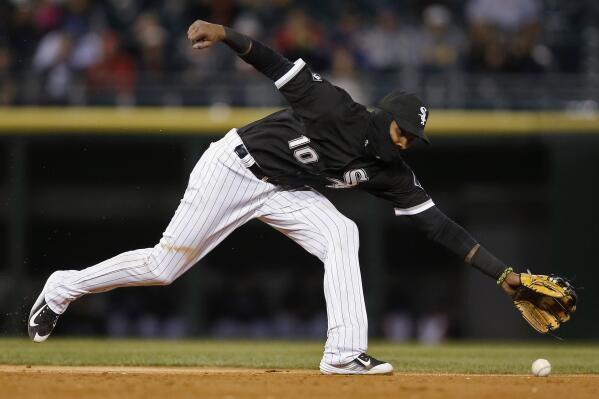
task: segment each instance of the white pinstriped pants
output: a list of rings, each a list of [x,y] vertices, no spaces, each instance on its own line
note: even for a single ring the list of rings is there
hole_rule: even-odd
[[[155,247],[126,252],[83,270],[58,271],[50,277],[45,287],[45,298],[52,311],[63,313],[71,302],[85,294],[103,292],[119,287],[149,285],[168,285],[201,259],[237,228],[253,218],[258,218],[292,239],[324,263],[324,290],[328,319],[328,329],[323,361],[334,366],[348,363],[367,349],[367,321],[358,256],[359,240],[356,224],[340,213],[329,200],[316,191],[287,190],[256,178],[243,164],[233,149],[242,142],[235,129],[209,147],[193,169],[183,199],[160,241]]]

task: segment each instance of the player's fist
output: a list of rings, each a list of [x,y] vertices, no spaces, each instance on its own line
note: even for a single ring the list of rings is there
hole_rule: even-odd
[[[204,49],[209,47],[225,38],[225,30],[222,25],[214,24],[201,20],[197,20],[192,23],[188,29],[187,35],[194,49]]]

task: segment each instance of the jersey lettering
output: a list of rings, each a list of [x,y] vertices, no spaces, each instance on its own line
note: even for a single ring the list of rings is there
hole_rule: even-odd
[[[369,179],[367,172],[362,168],[358,169],[353,169],[345,172],[343,181],[338,179],[327,177],[327,178],[332,184],[326,186],[334,189],[340,189],[351,188],[357,186],[361,182],[368,181]]]
[[[293,153],[295,158],[301,163],[308,164],[318,162],[319,157],[316,151],[311,147],[306,144],[310,144],[310,139],[307,137],[302,135],[299,138],[288,141],[290,150],[295,148]]]
[[[310,139],[307,137],[302,135],[302,136],[299,137],[295,139],[289,141],[289,148],[292,149],[310,143]]]
[[[300,162],[304,164],[308,164],[318,162],[319,157],[315,150],[311,147],[307,146],[294,150],[294,157]]]
[[[361,169],[353,169],[345,172],[344,175],[344,179],[346,183],[352,186],[358,185],[359,183],[364,181],[368,181],[369,177],[364,169],[360,168]]]

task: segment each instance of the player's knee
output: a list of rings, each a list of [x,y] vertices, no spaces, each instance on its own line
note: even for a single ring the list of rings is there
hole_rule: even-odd
[[[155,285],[169,285],[175,280],[175,276],[171,273],[170,273],[162,266],[161,262],[157,261],[156,257],[149,255],[146,260],[145,264],[147,272],[146,273],[146,277],[150,284]]]
[[[357,241],[359,240],[359,233],[357,225],[353,220],[346,218],[345,225],[348,237],[352,240]]]
[[[173,276],[165,270],[157,269],[150,271],[152,284],[155,285],[169,285],[175,280],[174,276]]]
[[[353,242],[358,240],[358,228],[355,222],[347,217],[343,217],[340,221],[340,225],[339,229],[341,234],[346,241],[347,242]]]
[[[359,243],[359,235],[358,228],[355,222],[345,216],[341,216],[334,221],[335,228],[330,230],[331,232],[331,237],[329,241],[330,245],[337,249],[345,249],[349,247],[356,247]]]

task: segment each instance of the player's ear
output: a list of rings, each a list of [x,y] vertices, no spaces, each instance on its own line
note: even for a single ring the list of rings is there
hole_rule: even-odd
[[[399,127],[399,126],[395,120],[391,120],[389,127],[389,133],[391,137],[392,141],[394,141],[401,136],[401,130]]]

